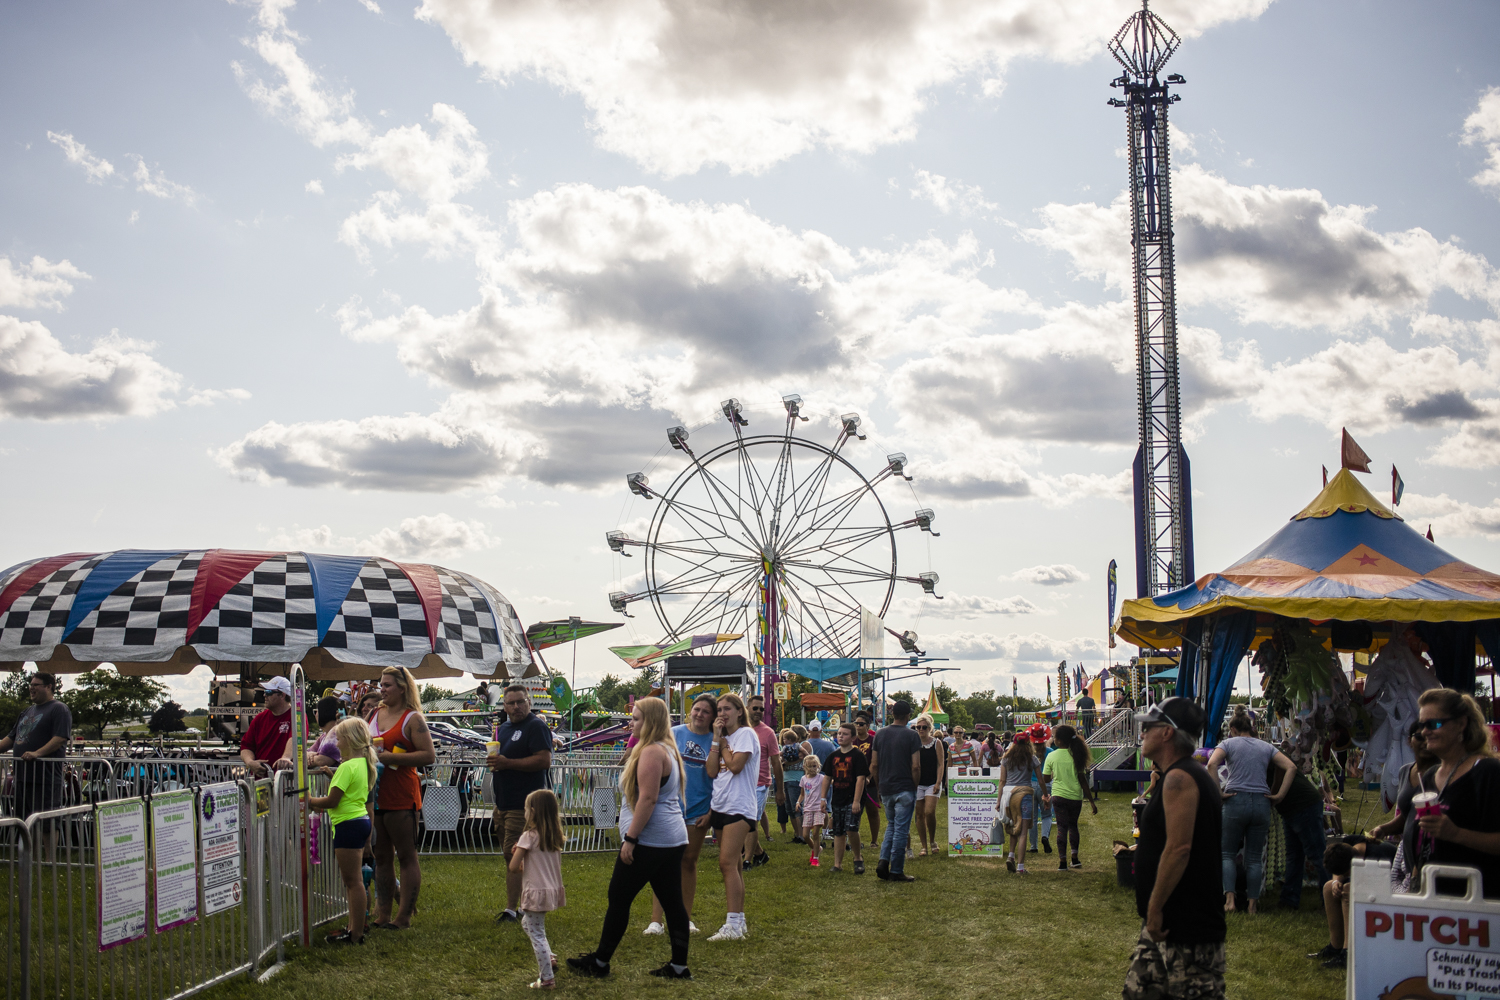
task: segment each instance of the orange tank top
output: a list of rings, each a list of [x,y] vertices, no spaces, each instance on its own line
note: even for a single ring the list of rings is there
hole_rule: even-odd
[[[408,810],[421,808],[420,774],[418,768],[407,766],[385,766],[379,780],[379,790],[376,808],[383,810]],[[416,747],[404,732],[405,724],[412,711],[404,711],[390,729],[379,734],[383,742],[383,750],[392,751],[399,747],[405,753],[412,753]],[[379,709],[370,718],[372,728],[378,727]]]

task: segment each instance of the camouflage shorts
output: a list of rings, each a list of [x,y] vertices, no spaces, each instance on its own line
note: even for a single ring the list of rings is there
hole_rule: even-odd
[[[1153,942],[1147,937],[1144,927],[1133,951],[1122,994],[1123,1000],[1221,1000],[1225,995],[1226,947],[1224,942],[1202,944],[1174,944],[1169,941]]]

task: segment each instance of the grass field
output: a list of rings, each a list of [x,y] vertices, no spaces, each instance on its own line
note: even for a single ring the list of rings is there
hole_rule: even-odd
[[[712,847],[704,849],[695,919],[704,932],[693,939],[690,961],[695,983],[664,982],[645,974],[668,958],[667,939],[639,933],[649,919],[649,894],[638,897],[628,933],[606,981],[581,980],[560,969],[557,987],[579,996],[610,998],[665,995],[766,998],[1023,998],[1029,1000],[1118,997],[1127,957],[1139,930],[1132,891],[1118,888],[1109,843],[1129,836],[1128,795],[1106,794],[1098,817],[1083,816],[1083,872],[1057,872],[1055,856],[1031,855],[1032,875],[1011,875],[998,860],[934,857],[907,862],[918,882],[900,886],[875,879],[873,853],[864,876],[807,867],[806,849],[779,837],[769,848],[773,862],[747,875],[748,940],[710,944],[703,939],[723,922],[724,901]],[[426,860],[419,914],[408,932],[374,932],[363,948],[334,948],[319,942],[308,954],[292,947],[290,966],[260,987],[237,981],[204,994],[215,999],[445,997],[486,998],[519,996],[536,973],[530,945],[519,925],[496,926],[492,921],[504,898],[499,859],[459,857]],[[1268,887],[1266,913],[1230,918],[1227,995],[1246,1000],[1334,1000],[1344,995],[1344,975],[1323,970],[1304,955],[1327,942],[1319,901],[1308,889],[1301,912],[1278,911]],[[613,855],[584,855],[563,859],[569,906],[548,916],[549,939],[559,957],[593,949],[602,920]],[[1345,812],[1351,823],[1358,809],[1352,788]]]

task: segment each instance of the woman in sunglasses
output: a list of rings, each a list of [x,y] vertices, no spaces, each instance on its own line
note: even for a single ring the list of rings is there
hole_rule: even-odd
[[[912,727],[920,737],[919,760],[919,778],[912,823],[917,828],[922,845],[919,856],[940,854],[937,830],[937,809],[942,778],[946,767],[946,746],[940,738],[935,738],[933,732],[934,725],[930,714],[921,713]]]
[[[1413,801],[1413,821],[1405,825],[1402,848],[1412,872],[1412,887],[1420,887],[1420,868],[1429,862],[1475,866],[1481,873],[1485,898],[1500,898],[1500,768],[1482,712],[1472,697],[1444,687],[1425,691],[1419,698],[1419,720],[1423,727],[1426,747],[1440,761],[1420,775],[1418,797]],[[1421,808],[1422,792],[1436,792],[1436,809],[1427,812]]]

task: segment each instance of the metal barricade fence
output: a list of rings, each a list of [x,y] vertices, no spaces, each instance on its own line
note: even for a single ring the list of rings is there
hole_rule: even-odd
[[[495,826],[494,776],[480,761],[439,763],[429,768],[424,778],[419,853],[425,855],[501,855],[504,844]],[[563,853],[586,853],[618,850],[619,843],[616,823],[619,807],[619,779],[623,768],[613,763],[606,765],[582,761],[571,755],[554,755],[548,785],[559,798],[565,838]]]
[[[211,914],[195,906],[193,919],[158,929],[155,910],[157,878],[150,878],[138,888],[144,911],[126,915],[130,930],[120,943],[106,942],[100,932],[103,915],[100,860],[104,852],[96,840],[98,810],[140,803],[142,835],[150,825],[151,796],[132,797],[103,805],[80,805],[37,813],[27,819],[21,866],[18,939],[22,968],[20,1000],[45,997],[85,1000],[132,996],[153,1000],[176,1000],[240,974],[253,973],[260,930],[258,915],[263,905],[259,859],[253,850],[254,792],[248,781],[238,783],[240,820],[236,846],[240,868],[239,883],[228,885],[233,903]],[[204,792],[194,789],[190,808],[199,813]],[[143,846],[145,872],[152,872],[152,854]],[[196,826],[192,851],[197,856]]]
[[[20,817],[36,811],[108,800],[129,792],[116,782],[112,763],[108,759],[93,757],[48,758],[28,761],[10,756],[0,757],[0,815]]]
[[[23,960],[24,952],[19,946],[21,940],[20,907],[21,866],[27,833],[25,821],[15,817],[0,818],[0,874],[7,897],[4,920],[0,924],[0,940],[5,950],[5,1000],[20,1000],[27,963]]]

